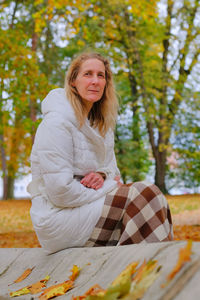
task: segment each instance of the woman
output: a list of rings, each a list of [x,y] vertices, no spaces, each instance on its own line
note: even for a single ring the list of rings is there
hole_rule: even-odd
[[[126,185],[120,184],[120,175],[116,162],[114,151],[114,138],[113,134],[118,108],[110,67],[108,60],[96,53],[84,53],[76,58],[72,63],[66,76],[65,89],[55,89],[49,93],[42,103],[42,112],[44,117],[38,128],[31,154],[31,160],[32,182],[27,186],[32,198],[31,216],[34,227],[41,245],[48,254],[65,248],[81,246],[119,245],[141,242],[151,242],[171,240],[172,236],[171,218],[168,206],[165,198],[156,186],[142,182]]]

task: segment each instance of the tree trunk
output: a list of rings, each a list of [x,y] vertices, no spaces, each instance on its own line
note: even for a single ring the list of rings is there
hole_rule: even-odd
[[[167,192],[166,183],[165,185],[166,168],[166,151],[161,151],[163,152],[158,152],[155,158],[155,183],[164,194],[168,193]]]
[[[14,197],[14,185],[15,179],[13,177],[7,176],[7,198],[6,196],[5,200],[9,199],[13,199]]]
[[[1,159],[1,163],[3,175],[2,178],[3,176],[3,200],[7,199],[7,175],[6,160],[6,156],[4,147],[3,142],[4,144],[3,134],[0,134],[0,147]]]
[[[15,179],[13,177],[9,176],[6,173],[3,177],[3,196],[2,198],[3,200],[14,199],[14,185]]]
[[[166,171],[167,155],[167,151],[164,149],[161,150],[163,151],[159,151],[159,146],[164,145],[168,145],[168,140],[166,140],[164,141],[162,132],[159,132],[159,138],[157,143],[156,144],[155,138],[153,125],[151,121],[148,121],[147,124],[148,133],[149,137],[149,141],[152,149],[153,156],[155,160],[155,184],[159,187],[161,191],[165,194],[167,193],[167,190],[165,182]]]
[[[3,178],[3,194],[2,198],[3,200],[7,200],[8,199],[7,194],[8,196],[8,186],[7,182],[8,180],[7,175],[4,175]]]
[[[13,199],[14,197],[14,185],[15,179],[12,177],[7,175],[7,169],[6,171],[4,167],[3,170],[4,168],[3,173],[3,195],[2,199],[4,200]],[[2,156],[2,161],[4,160],[4,156]],[[5,164],[6,166],[6,161]]]

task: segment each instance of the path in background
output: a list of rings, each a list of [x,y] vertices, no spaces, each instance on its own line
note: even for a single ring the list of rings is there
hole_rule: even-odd
[[[175,225],[199,225],[200,227],[200,209],[192,211],[185,211],[178,214],[172,216],[174,226]]]
[[[174,228],[174,232],[175,240],[186,240],[191,239],[194,241],[200,241],[200,194],[196,194],[192,195],[188,195],[168,196],[167,197],[172,213],[172,217]]]

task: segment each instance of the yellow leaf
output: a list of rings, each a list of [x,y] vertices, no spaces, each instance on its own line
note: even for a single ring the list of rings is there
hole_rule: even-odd
[[[12,292],[10,293],[10,297],[14,297],[24,295],[30,293],[30,289],[29,291],[28,287],[24,287],[24,288],[18,290],[14,292]]]
[[[71,269],[72,275],[71,274],[69,278],[72,282],[73,281],[77,278],[79,274],[81,269],[76,265],[73,265],[73,268]]]
[[[108,288],[106,294],[116,293],[120,293],[119,294],[120,297],[127,294],[129,292],[131,284],[131,280],[132,276],[135,271],[138,264],[138,262],[134,262],[130,264],[117,276],[117,277]]]
[[[31,285],[25,287],[14,292],[11,292],[10,295],[12,297],[28,294],[28,293],[35,294],[41,291],[42,287],[43,287],[47,286],[45,284],[49,279],[51,277],[47,276],[46,277],[38,282],[35,283]]]
[[[157,261],[151,261],[151,260],[146,263],[144,260],[144,262],[138,270],[138,272],[134,278],[133,279],[129,293],[122,299],[125,300],[133,300],[142,299],[143,296],[147,290],[153,283],[157,278],[159,276],[159,272],[161,268],[161,267],[156,268],[157,266]]]
[[[43,291],[39,298],[40,300],[44,300],[53,298],[57,296],[63,295],[69,290],[73,288],[73,286],[74,282],[69,280],[62,283],[52,286],[48,288]]]

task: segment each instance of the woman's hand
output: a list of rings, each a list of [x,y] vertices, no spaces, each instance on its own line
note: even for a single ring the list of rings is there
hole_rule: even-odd
[[[119,187],[124,184],[121,182],[120,181],[120,176],[118,175],[119,176],[115,176],[114,180],[117,181],[118,188]]]
[[[101,174],[99,173],[92,172],[90,173],[85,176],[84,177],[80,182],[82,184],[86,187],[95,189],[96,190],[97,190],[103,186],[104,180]]]

